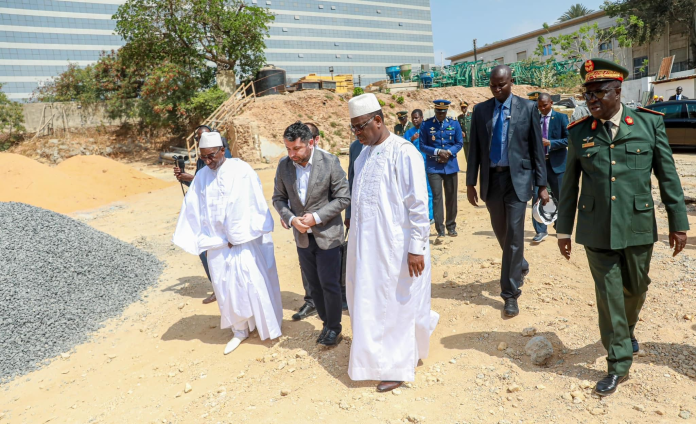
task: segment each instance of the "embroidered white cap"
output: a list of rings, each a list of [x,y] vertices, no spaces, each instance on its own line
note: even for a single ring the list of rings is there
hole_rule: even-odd
[[[223,146],[222,140],[220,134],[216,132],[203,132],[201,136],[199,143],[199,149],[208,148],[219,147]]]
[[[366,93],[353,98],[348,102],[349,108],[350,119],[372,113],[381,110],[381,107],[378,100],[374,94],[370,93]]]

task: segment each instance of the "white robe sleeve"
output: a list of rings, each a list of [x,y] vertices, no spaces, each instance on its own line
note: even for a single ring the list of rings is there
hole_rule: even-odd
[[[234,245],[239,245],[256,239],[273,231],[274,223],[267,203],[264,197],[261,183],[255,172],[249,167],[247,172],[236,178],[230,201],[227,206],[224,226],[227,240]]]
[[[411,145],[405,145],[400,148],[397,158],[398,182],[408,214],[407,224],[410,230],[410,238],[408,252],[417,255],[424,255],[426,251],[430,229],[428,206],[428,196],[424,162],[421,154]]]
[[[198,255],[207,249],[200,248],[198,241],[198,236],[201,232],[200,225],[200,196],[198,192],[197,180],[195,177],[183,200],[175,232],[172,239],[173,243],[181,248],[188,253]]]

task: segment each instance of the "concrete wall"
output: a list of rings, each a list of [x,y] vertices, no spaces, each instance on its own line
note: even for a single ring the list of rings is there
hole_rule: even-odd
[[[39,129],[41,125],[54,116],[52,124],[55,129],[63,129],[63,117],[64,115],[67,128],[76,128],[95,127],[101,125],[118,125],[122,122],[108,119],[105,114],[103,105],[99,105],[88,110],[81,108],[75,103],[23,103],[23,109],[25,120],[25,126],[28,132],[35,132]]]

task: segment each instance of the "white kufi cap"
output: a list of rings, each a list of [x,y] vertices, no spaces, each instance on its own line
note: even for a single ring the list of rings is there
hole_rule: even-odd
[[[381,110],[381,107],[375,95],[370,93],[366,93],[353,98],[348,102],[349,108],[350,119],[372,113]]]
[[[215,132],[203,132],[201,136],[199,143],[199,147],[200,149],[204,148],[208,148],[219,147],[223,146],[222,139],[219,133]]]

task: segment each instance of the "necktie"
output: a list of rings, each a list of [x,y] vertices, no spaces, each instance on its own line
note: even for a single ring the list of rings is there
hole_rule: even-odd
[[[604,126],[606,130],[610,140],[613,140],[612,130],[613,124],[611,121],[606,121],[604,124]]]
[[[502,103],[497,109],[499,110],[498,114],[498,118],[495,123],[491,144],[490,155],[489,157],[492,162],[496,164],[500,162],[502,153],[503,133],[504,120],[503,107]]]
[[[549,117],[548,116],[544,116],[543,118],[542,116],[542,136],[544,139],[548,139],[548,121]],[[544,150],[545,154],[548,154],[548,146],[544,146]]]

